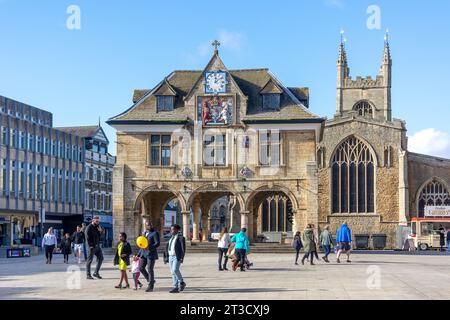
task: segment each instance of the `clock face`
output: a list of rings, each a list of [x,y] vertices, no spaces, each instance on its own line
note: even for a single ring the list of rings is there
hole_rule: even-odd
[[[226,73],[224,72],[213,72],[209,73],[206,73],[205,78],[205,91],[208,93],[225,93],[226,91],[226,83],[227,85],[226,77]]]

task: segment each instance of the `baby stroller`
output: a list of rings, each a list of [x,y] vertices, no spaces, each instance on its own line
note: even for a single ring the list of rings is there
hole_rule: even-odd
[[[239,263],[235,260],[237,260],[235,252],[235,245],[236,244],[232,243],[229,248],[227,254],[228,258],[231,260],[233,268],[233,271],[236,271],[239,266]],[[244,267],[247,271],[252,265],[253,267],[253,263],[250,262],[248,258],[248,255],[246,254],[244,262]]]

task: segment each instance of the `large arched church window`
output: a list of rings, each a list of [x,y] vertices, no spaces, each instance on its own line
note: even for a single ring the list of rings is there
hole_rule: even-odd
[[[357,111],[359,116],[361,116],[369,118],[373,118],[373,107],[368,101],[362,100],[364,101],[360,101],[354,105],[354,110]]]
[[[332,172],[331,176],[332,184],[332,209],[333,213],[374,213],[374,182],[375,176],[374,157],[368,146],[356,137],[350,137],[340,144],[332,158],[331,166]]]
[[[425,206],[450,206],[450,195],[448,190],[446,186],[436,178],[434,178],[425,185],[422,189],[418,198],[418,209],[419,217],[424,217],[424,212]]]

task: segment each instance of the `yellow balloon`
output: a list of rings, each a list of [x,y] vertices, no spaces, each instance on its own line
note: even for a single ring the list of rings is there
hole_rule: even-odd
[[[136,240],[136,243],[139,248],[146,249],[148,247],[148,243],[147,238],[143,236],[139,236]]]

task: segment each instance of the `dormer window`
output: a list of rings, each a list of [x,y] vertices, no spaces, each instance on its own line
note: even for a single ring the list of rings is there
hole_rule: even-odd
[[[263,103],[263,110],[279,110],[280,108],[280,94],[264,94],[262,95]]]
[[[171,96],[159,95],[161,96],[156,96],[157,102],[157,112],[168,111],[173,111],[174,107],[174,98],[175,97]]]
[[[263,111],[271,111],[275,110],[276,111],[280,109],[281,94],[283,93],[283,90],[281,86],[273,79],[269,79],[265,86],[264,86],[260,92],[260,93],[262,97],[262,107]]]

